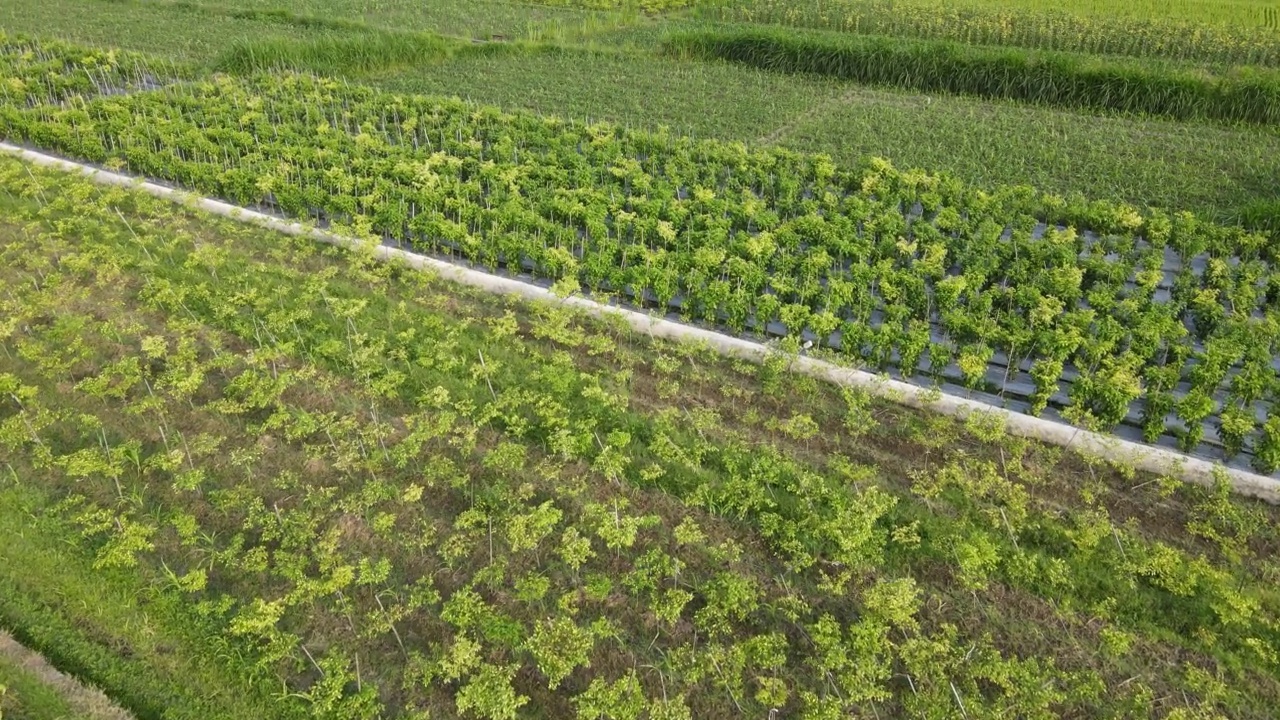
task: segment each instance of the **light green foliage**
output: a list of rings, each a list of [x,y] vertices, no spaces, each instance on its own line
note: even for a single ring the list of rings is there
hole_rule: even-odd
[[[684,696],[680,695],[674,697],[654,700],[648,709],[650,720],[693,720],[693,715]]]
[[[538,575],[528,575],[516,581],[515,590],[516,596],[521,600],[527,603],[538,603],[546,596],[552,585],[548,578]]]
[[[567,527],[563,533],[559,545],[558,552],[562,560],[575,572],[596,553],[592,551],[590,538],[583,536],[576,527]]]
[[[577,709],[577,717],[581,720],[637,720],[645,710],[646,704],[639,681],[634,670],[630,670],[624,675],[615,681],[608,681],[598,677],[593,679],[586,691],[574,698]]]
[[[977,461],[963,461],[944,465],[935,471],[917,475],[912,491],[924,498],[946,498],[960,507],[976,509],[984,516],[988,525],[993,528],[1015,532],[1022,524],[1028,513],[1030,497],[1026,487],[1003,474],[997,463]]]
[[[823,528],[824,533],[834,545],[833,558],[843,566],[846,572],[856,572],[873,567],[880,563],[883,555],[887,534],[881,523],[882,518],[897,504],[897,499],[879,488],[874,486],[867,488],[832,517]]]
[[[694,595],[686,590],[667,588],[655,595],[650,607],[656,617],[669,626],[674,625],[681,617],[684,609],[689,602],[694,599]]]
[[[1280,416],[1268,417],[1262,427],[1258,443],[1255,449],[1254,467],[1261,472],[1269,474],[1280,468]]]
[[[918,625],[915,615],[919,609],[920,597],[918,585],[913,578],[907,577],[891,580],[880,580],[871,588],[867,592],[863,599],[867,612],[886,625],[892,627],[914,630]]]
[[[458,680],[470,674],[481,662],[481,644],[460,633],[454,637],[453,643],[444,658],[442,658],[439,665],[441,676],[447,680]]]
[[[1144,557],[1135,560],[1134,572],[1140,576],[1148,578],[1151,582],[1177,596],[1187,596],[1193,593],[1200,582],[1207,565],[1201,560],[1189,562],[1172,548],[1166,544],[1158,542],[1152,545]]]
[[[778,678],[758,677],[757,681],[759,688],[756,693],[755,698],[760,704],[767,707],[774,708],[786,705],[789,695],[786,682]]]
[[[889,697],[883,686],[890,670],[883,664],[890,650],[885,628],[873,620],[859,622],[845,629],[832,616],[823,616],[809,631],[816,650],[809,662],[817,671],[837,684],[841,691],[842,703],[861,703],[874,700],[883,700]]]
[[[1223,554],[1234,562],[1239,563],[1250,552],[1249,544],[1264,527],[1265,517],[1258,509],[1246,506],[1233,496],[1231,485],[1225,473],[1220,471],[1216,477],[1213,486],[1196,506],[1194,515],[1187,525],[1188,532],[1217,543]]]
[[[589,504],[583,509],[588,522],[594,521],[594,532],[610,550],[618,551],[634,546],[640,529],[656,524],[659,519],[655,516],[635,516],[623,512],[629,503],[624,499],[620,499],[608,506],[601,504]]]
[[[674,530],[673,533],[675,540],[681,545],[688,545],[697,546],[702,544],[706,540],[706,536],[699,527],[697,521],[691,516],[686,516]]]
[[[535,273],[554,279],[575,275],[583,286],[626,286],[666,292],[658,275],[680,277],[675,285],[704,320],[735,304],[760,309],[772,298],[785,322],[825,332],[826,314],[847,319],[846,355],[884,365],[897,351],[905,357],[922,350],[916,330],[935,320],[945,337],[927,350],[941,372],[953,356],[963,383],[985,389],[996,350],[1032,362],[1036,409],[1057,389],[1053,373],[1070,363],[1082,371],[1064,415],[1085,426],[1107,429],[1126,417],[1133,403],[1167,401],[1165,389],[1147,390],[1142,381],[1162,366],[1161,342],[1175,347],[1175,370],[1214,367],[1176,407],[1187,425],[1180,438],[1188,450],[1200,446],[1203,425],[1219,407],[1205,400],[1227,381],[1226,368],[1276,331],[1245,311],[1266,301],[1253,287],[1266,267],[1261,236],[1135,207],[1001,189],[994,199],[951,178],[899,171],[881,160],[845,169],[828,158],[680,140],[667,133],[630,133],[608,125],[564,125],[564,132],[589,141],[590,162],[612,170],[593,177],[577,209],[565,214],[552,183],[517,179],[539,177],[539,166],[569,173],[576,159],[554,142],[562,123],[418,98],[396,98],[292,75],[281,82],[228,80],[167,94],[140,95],[102,109],[106,113],[164,112],[165,102],[194,102],[238,126],[245,117],[262,124],[244,137],[275,137],[268,153],[306,145],[369,161],[382,168],[332,172],[315,162],[270,191],[285,212],[304,215],[332,212],[387,235],[409,234],[425,247],[491,266],[499,255],[514,253],[535,259]],[[668,177],[634,159],[640,146],[649,144],[689,176],[680,181],[717,189],[696,198],[682,223],[688,234],[726,212],[738,232],[766,231],[780,238],[818,237],[803,259],[791,261],[775,241],[772,258],[721,233],[712,244],[669,253],[659,222],[681,237],[676,225],[652,209],[640,212],[609,209],[607,196],[659,185],[671,202],[684,202]],[[1210,249],[1246,260],[1237,266],[1220,261],[1212,274],[1181,276],[1174,302],[1121,297],[1125,281],[1160,256],[1134,239],[1145,231],[1173,233],[1180,252],[1194,259]],[[590,454],[594,470],[618,482],[629,471],[630,433],[618,427],[597,434],[563,416],[563,403],[545,403],[539,413],[561,418],[549,431],[550,447],[566,459]],[[217,184],[220,192],[242,202],[260,201],[264,189],[248,176],[271,170],[255,140],[229,179],[211,180],[213,159],[168,161],[167,178]],[[301,95],[314,92],[363,116],[359,127],[313,133]],[[1094,252],[1083,253],[1074,228],[1032,237],[1031,228],[1043,214],[1104,233],[1099,242],[1120,259],[1104,270]],[[117,143],[147,154],[159,139],[121,129],[102,137],[100,124],[83,129],[98,134],[77,148],[101,159]],[[161,383],[185,396],[204,377],[204,366],[187,358],[179,343]],[[760,199],[749,181],[701,176],[745,162],[762,183],[767,168],[782,164],[786,182]],[[496,152],[492,173],[511,178],[496,186],[506,201],[479,200],[489,180],[462,176],[459,168]],[[793,439],[811,443],[822,427],[808,412],[797,412],[766,424]],[[933,212],[930,222],[915,222],[901,242],[879,243],[864,231],[868,224],[907,233],[902,208],[917,203]],[[680,256],[723,258],[735,268],[736,280],[679,271]],[[471,232],[454,220],[435,217],[453,192],[468,198],[463,212],[484,229]],[[38,106],[10,121],[16,132],[35,132],[47,122]],[[484,144],[490,127],[513,129],[531,146],[521,155],[512,139]],[[182,115],[169,117],[162,132],[178,137],[203,131]],[[493,375],[504,371],[501,359],[471,365],[494,398]],[[398,368],[367,379],[383,395],[405,380]],[[373,345],[347,349],[348,360],[372,368],[381,349]],[[266,123],[267,113],[239,114],[240,102],[296,118],[293,124]],[[1256,388],[1233,381],[1237,409],[1261,401]],[[607,546],[627,547],[631,521],[618,519]],[[419,119],[429,115],[449,147],[426,155],[433,131]],[[773,365],[769,387],[808,387]],[[611,406],[613,393],[588,385],[580,400]],[[402,170],[424,162],[434,181],[422,187]],[[374,182],[381,190],[353,201],[344,188]],[[862,322],[881,302],[890,320],[869,328]],[[613,265],[615,245],[647,261]],[[499,444],[491,461],[498,472],[514,471]],[[1229,312],[1216,299],[1226,292],[1245,303]],[[995,231],[1010,232],[1011,243],[992,243]],[[78,116],[58,116],[74,135]],[[836,189],[856,184],[859,192],[843,197]],[[392,101],[392,123],[386,124],[384,103]],[[178,485],[198,490],[198,476]],[[855,411],[849,426],[866,429]],[[1083,288],[1086,269],[1096,278]],[[1010,287],[1030,288],[1005,297]]]
[[[1100,632],[1100,637],[1102,641],[1101,647],[1102,651],[1112,656],[1121,657],[1127,654],[1132,646],[1133,638],[1125,632],[1112,628],[1103,628]]]
[[[508,522],[507,531],[512,553],[535,549],[552,532],[563,516],[562,512],[554,506],[553,501],[547,501],[527,513],[514,515]]]
[[[529,698],[516,693],[512,687],[511,681],[519,665],[498,666],[484,663],[480,668],[458,691],[456,702],[458,712],[487,720],[515,720],[519,715],[519,709],[529,703]]]
[[[733,630],[733,623],[744,621],[757,607],[759,600],[759,589],[751,579],[732,572],[721,572],[701,588],[707,603],[695,615],[695,620],[704,631],[713,635],[727,635]]]
[[[590,667],[590,655],[595,641],[590,630],[578,626],[570,618],[556,618],[537,623],[526,645],[544,676],[548,679],[548,686],[552,688],[558,687],[576,667]]]
[[[94,565],[98,568],[125,568],[137,565],[139,554],[151,550],[153,546],[152,539],[156,529],[147,523],[115,516],[104,509],[88,510],[77,518],[77,522],[84,526],[84,535],[88,537],[104,534],[108,537],[99,551]]]
[[[967,537],[957,538],[954,544],[954,553],[959,571],[959,580],[964,587],[973,590],[985,588],[989,582],[992,574],[1000,564],[999,548],[986,533],[976,532]]]
[[[314,712],[324,717],[339,720],[364,720],[378,717],[382,709],[378,702],[376,690],[373,686],[367,686],[354,695],[347,694],[347,684],[356,680],[352,662],[339,651],[329,655],[319,662],[323,675],[308,691],[307,696]]]

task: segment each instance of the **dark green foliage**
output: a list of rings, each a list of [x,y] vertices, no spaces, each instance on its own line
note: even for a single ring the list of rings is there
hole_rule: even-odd
[[[912,41],[882,37],[827,34],[777,29],[730,28],[676,33],[666,43],[670,51],[706,58],[716,58],[778,72],[818,74],[863,83],[1022,101],[1045,105],[1186,119],[1205,119],[1266,124],[1280,122],[1280,75],[1267,71],[1241,68],[1224,77],[1195,73],[1173,66],[1095,58],[1072,54],[962,45],[944,41]]]

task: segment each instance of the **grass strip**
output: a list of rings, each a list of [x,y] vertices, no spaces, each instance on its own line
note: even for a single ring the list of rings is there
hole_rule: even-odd
[[[1177,17],[1168,3],[1156,11],[1136,12],[1114,3],[1103,13],[1082,12],[1078,2],[1069,6],[962,2],[943,5],[927,0],[706,0],[695,8],[699,19],[789,26],[863,34],[954,41],[968,43],[1136,57],[1154,57],[1217,65],[1280,65],[1280,36],[1274,29],[1243,20],[1216,23],[1202,18]]]
[[[45,658],[20,644],[6,633],[0,630],[0,715],[11,720],[68,720],[74,718],[85,720],[132,720],[132,716],[114,704],[96,688],[87,686],[53,668]]]
[[[867,84],[1030,102],[1034,104],[1189,120],[1197,119],[1265,124],[1280,123],[1280,74],[1240,67],[1228,75],[1214,75],[1172,66],[1013,48],[966,46],[946,41],[911,41],[893,38],[806,32],[788,29],[723,27],[676,32],[664,43],[668,51],[683,56],[722,60],[778,72],[822,75]]]
[[[427,33],[398,33],[371,31],[344,37],[326,37],[302,40],[285,37],[272,37],[235,42],[212,63],[217,71],[247,74],[264,70],[287,69],[329,75],[343,75],[365,73],[412,65],[416,66],[445,60],[460,51],[469,51],[476,46],[468,42]]]
[[[15,660],[4,656],[0,656],[0,717],[33,720],[51,720],[75,717],[75,712],[63,697],[51,686],[45,683]]]

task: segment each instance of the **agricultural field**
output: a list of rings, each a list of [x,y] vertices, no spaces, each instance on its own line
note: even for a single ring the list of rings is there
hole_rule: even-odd
[[[900,167],[944,172],[981,187],[1029,184],[1046,191],[1194,211],[1222,220],[1278,225],[1272,181],[1280,172],[1280,136],[1273,127],[1089,112],[1015,102],[856,84],[819,76],[792,76],[732,63],[673,57],[663,51],[664,38],[672,30],[703,27],[679,16],[620,15],[611,19],[580,12],[534,26],[508,14],[476,15],[468,24],[444,23],[438,32],[447,37],[489,39],[493,33],[509,33],[517,41],[442,51],[435,37],[419,43],[434,49],[399,55],[378,50],[392,30],[425,27],[398,15],[393,23],[355,9],[319,18],[308,5],[274,15],[255,4],[245,10],[139,1],[112,2],[109,16],[100,11],[107,0],[11,0],[0,5],[0,27],[13,33],[44,34],[98,46],[119,47],[212,71],[245,66],[243,59],[262,46],[260,69],[279,64],[308,71],[317,47],[343,37],[347,55],[358,58],[341,75],[395,92],[456,96],[485,104],[584,121],[604,120],[642,129],[666,127],[679,134],[800,148],[852,164],[869,155],[886,157]],[[464,3],[440,2],[423,18],[447,11],[465,18]],[[541,18],[546,6],[519,6],[528,18]],[[332,53],[322,69],[331,72],[344,61]],[[369,67],[368,56],[382,55],[381,68]],[[330,25],[362,22],[360,31]],[[401,7],[380,2],[371,8]]]
[[[1085,3],[1069,12],[1035,1],[711,0],[706,2],[273,0],[12,0],[0,8],[0,603],[0,718],[687,719],[701,718],[1273,718],[1280,699],[1280,508],[1280,349],[1280,32],[1266,3]],[[761,347],[749,360],[698,342],[659,338],[625,310]],[[500,277],[517,295],[492,294],[388,256],[388,248]],[[814,362],[857,369],[881,378],[858,386],[815,378]],[[1156,475],[1116,453],[1121,444],[1172,460]],[[1026,438],[1029,417],[1066,432],[1058,445]],[[948,396],[986,409],[957,417],[930,411]],[[173,190],[239,208],[214,215]],[[925,389],[911,408],[884,381]],[[103,183],[111,172],[154,184]]]

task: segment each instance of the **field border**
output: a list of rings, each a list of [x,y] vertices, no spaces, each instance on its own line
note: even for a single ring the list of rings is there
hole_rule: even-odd
[[[1,142],[0,152],[46,167],[79,173],[100,184],[132,188],[225,218],[350,249],[370,248],[376,260],[401,262],[414,269],[437,272],[443,278],[495,294],[519,296],[526,299],[566,305],[600,318],[610,316],[624,320],[632,329],[659,338],[704,344],[721,354],[760,363],[776,351],[766,345],[579,296],[561,297],[545,287],[460,266],[446,261],[312,227],[195,194]],[[939,389],[924,387],[800,354],[793,359],[791,370],[837,385],[862,389],[877,397],[903,405],[962,419],[975,415],[996,418],[1010,434],[1077,450],[1081,453],[1149,473],[1168,476],[1210,487],[1222,476],[1236,493],[1280,505],[1280,480],[1162,448],[1150,446],[942,393]]]
[[[43,655],[18,641],[15,637],[4,629],[0,627],[0,655],[14,662],[17,666],[42,682],[78,712],[83,712],[85,720],[133,720],[134,715],[121,707],[100,688],[62,671],[57,668]]]

